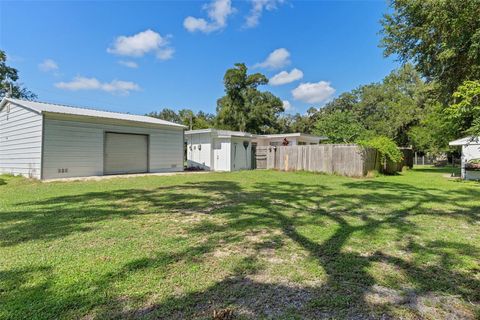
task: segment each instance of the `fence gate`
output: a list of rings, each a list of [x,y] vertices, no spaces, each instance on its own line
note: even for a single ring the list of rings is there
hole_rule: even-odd
[[[258,146],[256,147],[255,158],[255,163],[254,168],[259,169],[267,169],[267,164],[268,148],[270,147],[264,147]]]

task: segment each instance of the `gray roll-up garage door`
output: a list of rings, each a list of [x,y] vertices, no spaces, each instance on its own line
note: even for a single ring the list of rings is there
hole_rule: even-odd
[[[113,133],[109,132],[105,134],[104,174],[111,174],[136,173],[143,173],[148,171],[148,135]]]

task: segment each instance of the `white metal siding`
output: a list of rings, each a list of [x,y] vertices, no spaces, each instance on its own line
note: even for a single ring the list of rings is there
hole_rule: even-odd
[[[42,115],[11,103],[8,104],[0,112],[0,173],[6,173],[25,176],[39,179],[41,176],[41,159],[42,137]]]
[[[105,134],[104,170],[104,174],[140,173],[148,172],[148,135],[114,133],[108,132]]]
[[[200,134],[187,135],[187,166],[193,168],[197,167],[206,170],[213,170],[212,159],[212,139],[210,133],[202,133]]]
[[[473,159],[480,159],[480,144],[473,144],[465,145],[462,148],[462,168],[463,174],[465,179],[470,180],[480,180],[480,172],[478,171],[467,171],[464,169],[465,163]]]
[[[214,141],[213,151],[214,165],[214,171],[231,171],[231,159],[230,154],[231,142],[231,138],[215,138]]]
[[[44,179],[99,175],[103,175],[104,132],[136,133],[149,135],[150,143],[149,160],[150,168],[149,172],[183,171],[183,130],[179,128],[158,128],[127,125],[119,125],[111,123],[91,122],[63,119],[50,115],[45,115],[44,124],[45,128],[44,155]],[[66,168],[67,173],[61,171]]]

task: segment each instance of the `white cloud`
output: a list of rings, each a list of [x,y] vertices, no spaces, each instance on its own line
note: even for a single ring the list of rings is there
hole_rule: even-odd
[[[264,10],[271,11],[277,9],[277,5],[282,4],[285,0],[251,0],[252,3],[252,7],[249,14],[245,20],[245,27],[250,28],[257,26],[262,15]]]
[[[175,51],[173,48],[165,48],[165,49],[157,51],[156,56],[158,59],[163,60],[168,60],[172,58]]]
[[[118,61],[119,64],[129,68],[138,68],[138,64],[134,61],[131,61],[122,60]]]
[[[236,11],[231,4],[231,0],[214,0],[208,4],[204,5],[203,9],[206,10],[209,18],[209,21],[203,18],[196,18],[189,15],[184,21],[184,27],[190,32],[200,31],[206,33],[222,29],[227,26],[227,21],[228,17]]]
[[[303,101],[309,103],[318,103],[323,102],[327,100],[335,93],[335,89],[330,86],[330,82],[322,81],[314,83],[306,82],[308,83],[301,83],[299,86],[292,90],[292,94],[295,99]]]
[[[56,71],[59,69],[58,65],[54,60],[50,59],[45,59],[43,62],[38,65],[39,69],[44,72]]]
[[[114,54],[123,56],[140,57],[148,53],[152,52],[156,54],[157,58],[163,60],[172,59],[173,49],[169,47],[169,36],[163,37],[158,33],[150,29],[149,29],[131,36],[121,36],[117,37],[112,47],[108,48],[107,52]]]
[[[269,80],[269,84],[275,86],[281,85],[293,82],[302,78],[303,78],[303,72],[300,70],[295,68],[290,71],[291,72],[285,71],[283,71],[275,75]]]
[[[270,53],[266,60],[260,63],[258,63],[253,67],[257,68],[261,67],[262,68],[277,69],[285,66],[289,64],[290,62],[289,57],[290,59],[290,53],[284,48],[279,48]]]
[[[60,82],[55,84],[56,88],[63,89],[72,91],[85,90],[98,90],[107,92],[112,93],[118,93],[123,95],[127,95],[132,91],[136,91],[141,90],[137,83],[127,81],[115,80],[108,83],[103,83],[95,78],[90,78],[77,76],[71,82]]]
[[[282,103],[283,101],[283,106],[286,112],[287,111],[291,111],[293,108],[291,104],[288,100],[283,100]]]

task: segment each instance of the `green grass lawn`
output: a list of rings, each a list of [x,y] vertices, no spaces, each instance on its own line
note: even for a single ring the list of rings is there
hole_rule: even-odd
[[[420,168],[394,176],[383,176],[371,179],[357,179],[300,172],[253,171],[104,180],[97,182],[66,182],[44,183],[0,175],[0,319],[71,319],[138,318],[171,319],[212,318],[214,310],[231,310],[236,318],[310,319],[327,318],[405,318],[409,319],[480,318],[480,183],[449,180],[444,176],[450,169]]]

